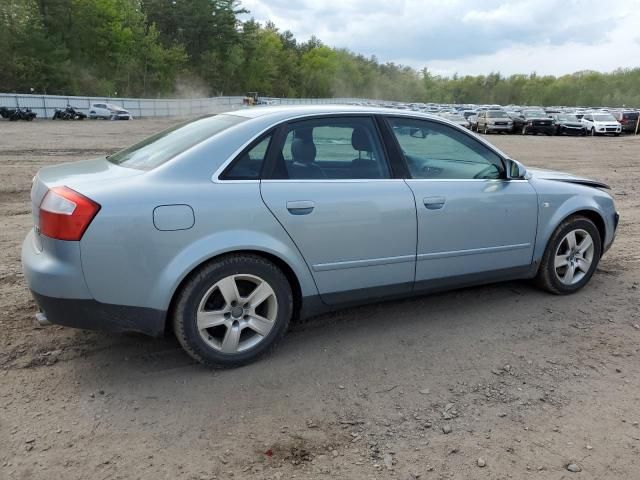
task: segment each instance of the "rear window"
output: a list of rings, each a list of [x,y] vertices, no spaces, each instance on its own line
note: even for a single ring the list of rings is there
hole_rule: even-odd
[[[186,122],[177,125],[154,135],[134,145],[112,155],[106,158],[111,162],[125,167],[143,170],[150,170],[163,164],[184,151],[226,129],[245,121],[244,117],[222,114],[224,115],[210,115]]]

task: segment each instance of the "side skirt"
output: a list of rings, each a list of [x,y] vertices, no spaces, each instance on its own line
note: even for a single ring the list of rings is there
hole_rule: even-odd
[[[532,265],[466,275],[415,282],[412,291],[403,293],[389,293],[389,291],[397,290],[399,286],[390,286],[370,288],[344,292],[338,292],[322,296],[333,303],[327,306],[318,295],[303,298],[300,319],[304,320],[321,314],[356,306],[413,297],[427,294],[513,280],[529,279],[534,277],[538,267],[537,263]]]

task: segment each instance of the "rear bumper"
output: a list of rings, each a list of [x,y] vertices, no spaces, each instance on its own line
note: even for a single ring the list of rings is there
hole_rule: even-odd
[[[89,299],[73,299],[49,297],[32,291],[33,296],[41,311],[40,319],[44,316],[45,321],[53,324],[82,329],[107,331],[112,332],[137,332],[156,337],[162,336],[164,332],[166,312],[148,308],[106,304]]]
[[[29,288],[41,311],[39,323],[45,320],[50,323],[77,328],[118,332],[138,332],[153,336],[161,336],[164,332],[166,312],[150,308],[107,304],[96,301],[91,295],[85,282],[81,264],[79,242],[53,240],[46,237],[37,237],[33,230],[27,235],[22,248],[22,268]]]

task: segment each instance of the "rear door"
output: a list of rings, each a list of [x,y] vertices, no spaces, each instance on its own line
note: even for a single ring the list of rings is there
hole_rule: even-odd
[[[329,304],[378,296],[393,295],[411,291],[414,278],[416,243],[416,211],[412,192],[401,178],[395,178],[379,136],[376,120],[370,116],[332,116],[292,122],[281,127],[270,153],[261,185],[263,201],[292,238],[310,267],[323,301]]]
[[[389,119],[389,125],[410,171],[407,183],[415,194],[418,223],[418,239],[416,273],[416,288],[429,287],[432,281],[451,279],[453,283],[513,272],[527,268],[531,264],[537,226],[537,194],[527,180],[506,180],[501,158],[472,135],[440,122],[398,117]]]

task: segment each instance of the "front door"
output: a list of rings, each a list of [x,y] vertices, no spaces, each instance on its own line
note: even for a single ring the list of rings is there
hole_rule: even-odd
[[[417,207],[418,233],[416,276],[416,287],[429,286],[437,280],[450,279],[456,284],[466,278],[473,280],[519,271],[531,265],[537,226],[537,193],[526,180],[507,180],[500,156],[470,134],[440,122],[402,118],[389,118],[389,123],[407,164],[410,175],[407,183],[414,193]]]
[[[411,190],[402,179],[394,179],[373,118],[369,116],[340,117],[334,116],[294,122],[285,126],[269,158],[271,163],[261,183],[261,194],[266,205],[286,230],[301,252],[311,270],[323,300],[329,304],[411,292],[414,278],[416,243],[416,220],[415,203]]]

